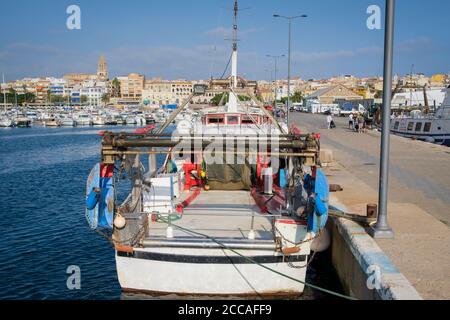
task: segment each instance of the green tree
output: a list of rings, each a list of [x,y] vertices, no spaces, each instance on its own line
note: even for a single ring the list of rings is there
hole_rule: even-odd
[[[304,98],[302,92],[298,91],[297,91],[292,95],[291,96],[291,103],[297,103],[302,102]],[[277,101],[283,104],[287,104],[288,97],[284,97]]]
[[[64,96],[60,95],[50,95],[50,102],[53,103],[62,103],[66,101],[64,100],[66,100]]]
[[[224,93],[220,93],[222,94],[218,94],[214,96],[211,100],[211,104],[215,106],[218,106],[220,102],[221,101],[223,96],[226,95],[224,102],[228,101],[228,94]]]
[[[377,90],[377,91],[374,96],[377,100],[378,99],[382,98],[383,94],[383,91],[381,90]]]
[[[304,98],[302,92],[298,91],[297,90],[294,94],[293,96],[292,94],[291,100],[293,103],[297,103],[302,102]]]
[[[114,97],[120,97],[120,81],[116,78],[114,78],[111,84],[111,96]]]
[[[102,103],[106,105],[108,103],[109,103],[110,98],[108,94],[104,93],[106,94],[103,94],[101,99]]]
[[[250,101],[251,99],[250,97],[242,95],[239,95],[238,97],[239,101],[244,101],[244,102],[246,101]]]

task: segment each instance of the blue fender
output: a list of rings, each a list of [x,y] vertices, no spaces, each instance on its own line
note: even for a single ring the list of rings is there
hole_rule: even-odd
[[[325,176],[321,170],[316,170],[316,177],[314,180],[309,174],[305,178],[304,185],[306,190],[308,194],[308,203],[310,204],[308,210],[308,231],[311,232],[317,233],[324,228],[328,219],[329,203],[329,185],[327,180]]]
[[[96,164],[91,171],[87,181],[86,190],[86,207],[85,216],[91,229],[105,228],[109,229],[113,229],[114,207],[114,196],[115,192],[113,182],[113,178],[107,178],[101,177],[101,164]]]
[[[100,192],[102,192],[98,189],[92,189],[92,190],[88,195],[86,201],[86,208],[89,210],[93,210],[97,205],[100,198]]]
[[[100,189],[100,164],[96,164],[90,173],[87,181],[86,190],[86,207],[85,216],[88,223],[91,229],[95,230],[98,226],[98,214],[99,208],[98,203],[100,199],[100,193],[98,198],[94,206],[92,208],[93,202],[89,203],[92,205],[88,205],[88,199],[91,195],[91,192],[95,189]]]
[[[109,178],[100,178],[101,191],[101,195],[99,203],[99,207],[98,226],[104,228],[113,229],[113,225],[114,211],[115,203],[114,194],[113,177]]]

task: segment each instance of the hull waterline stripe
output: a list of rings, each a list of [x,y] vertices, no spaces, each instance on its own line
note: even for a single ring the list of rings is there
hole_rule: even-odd
[[[239,256],[205,256],[183,255],[176,255],[142,251],[136,251],[132,253],[118,251],[117,254],[120,257],[124,257],[138,259],[166,262],[180,263],[199,264],[254,264],[255,261],[259,263],[268,264],[282,263],[286,262],[283,256],[258,256],[248,257],[253,261]],[[306,261],[306,255],[296,255],[292,256],[289,256],[289,262],[302,262]]]
[[[259,263],[255,261],[251,258],[244,255],[233,249],[227,247],[225,244],[221,243],[214,238],[205,234],[196,231],[190,230],[174,224],[171,224],[173,226],[180,230],[189,234],[195,234],[213,241],[220,245],[225,249],[229,250],[239,256],[265,269],[283,277],[302,284],[306,286],[310,287],[319,291],[327,293],[331,295],[349,300],[358,300],[350,296],[329,290],[309,283],[295,278],[283,273],[271,268],[264,264]],[[167,220],[166,222],[168,224],[170,224]]]
[[[426,134],[420,133],[408,132],[396,131],[391,129],[391,133],[401,135],[403,135],[418,136],[426,138],[427,137],[441,137],[444,139],[450,139],[450,134]]]

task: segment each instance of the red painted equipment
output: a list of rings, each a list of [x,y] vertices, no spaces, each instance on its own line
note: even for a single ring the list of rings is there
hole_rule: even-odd
[[[114,174],[114,165],[106,165],[102,163],[100,165],[100,177],[103,178],[112,178]]]
[[[140,128],[134,131],[135,134],[146,134],[150,132],[156,128],[156,126],[154,125],[149,125],[144,128]]]
[[[176,209],[178,213],[182,214],[184,209],[185,208],[189,206],[200,194],[201,193],[201,189],[196,189],[193,193],[192,195],[191,195],[184,201],[180,204],[177,205]]]
[[[183,167],[185,174],[185,178],[186,182],[184,186],[184,191],[189,191],[193,187],[201,187],[203,183],[200,176],[201,168],[200,164],[184,163]],[[192,178],[192,175],[191,177],[193,171],[197,171],[197,178]]]
[[[296,135],[300,135],[302,134],[300,129],[295,125],[297,124],[292,124],[290,129],[291,133],[295,134]]]

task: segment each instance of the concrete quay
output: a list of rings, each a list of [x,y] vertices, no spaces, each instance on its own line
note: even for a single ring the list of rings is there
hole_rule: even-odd
[[[391,143],[391,160],[388,220],[395,233],[395,240],[372,240],[358,224],[340,219],[332,219],[333,235],[338,235],[339,239],[333,244],[341,255],[346,255],[340,242],[346,240],[352,254],[353,260],[358,262],[360,266],[358,272],[348,265],[342,266],[338,256],[334,253],[333,260],[345,288],[347,283],[349,293],[364,299],[450,299],[450,148],[392,136]],[[378,202],[378,170],[380,138],[379,132],[355,133],[348,129],[348,120],[344,118],[336,118],[337,129],[327,130],[325,116],[300,113],[293,113],[291,118],[302,131],[321,133],[322,148],[332,150],[335,162],[324,170],[331,183],[341,184],[345,191],[332,194],[330,201],[332,205],[351,213],[365,214],[367,204]],[[366,278],[370,276],[364,268],[372,261],[381,261],[383,278],[387,284],[377,292],[366,289]],[[351,287],[352,283],[359,283],[360,287]],[[351,279],[352,275],[361,279]]]

